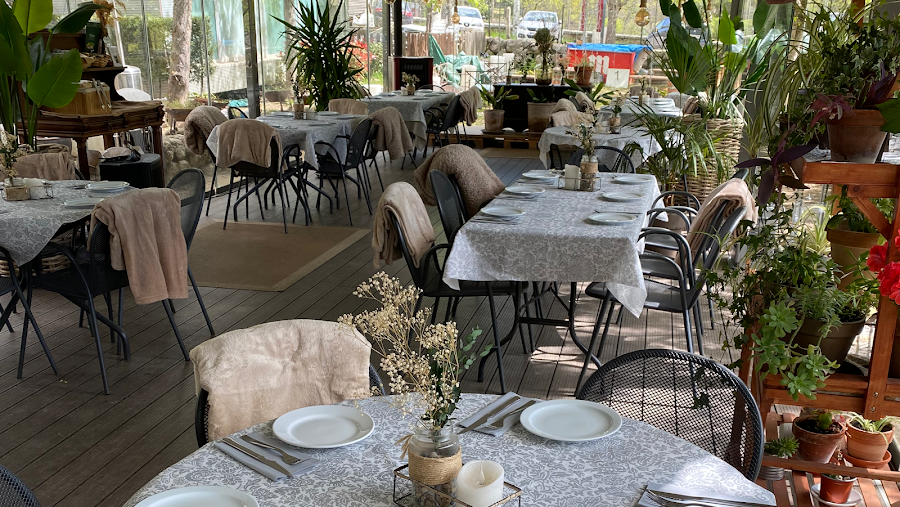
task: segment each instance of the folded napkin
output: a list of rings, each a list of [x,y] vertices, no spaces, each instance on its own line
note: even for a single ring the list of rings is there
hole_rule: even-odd
[[[258,446],[245,441],[238,437],[229,437],[238,444],[251,450],[283,466],[292,473],[295,477],[310,472],[320,461],[308,454],[300,452],[280,440],[268,437],[258,432],[251,432],[250,436],[263,442],[282,448],[289,454],[304,460],[306,460],[290,466],[284,463],[280,454],[275,451]],[[214,445],[220,450],[242,464],[265,476],[272,481],[280,481],[288,477],[282,473],[266,465],[220,441],[216,441]]]
[[[519,400],[504,408],[501,413],[487,420],[484,426],[472,430],[474,431],[493,436],[501,436],[512,428],[519,420],[521,412],[505,419],[502,428],[495,429],[486,425],[495,422],[506,414],[520,407],[532,399],[531,398],[521,397]],[[492,411],[497,407],[517,395],[513,392],[508,392],[457,424],[461,427],[467,427],[484,415]]]
[[[735,502],[747,502],[748,504],[767,505],[776,506],[774,495],[769,494],[772,498],[764,499],[753,497],[743,497],[731,495],[723,493],[717,493],[689,488],[680,487],[673,484],[657,483],[650,482],[646,489],[658,493],[663,493],[668,496],[683,497],[679,499],[698,499],[725,500]],[[646,492],[644,492],[635,507],[660,507],[656,503],[647,496]]]

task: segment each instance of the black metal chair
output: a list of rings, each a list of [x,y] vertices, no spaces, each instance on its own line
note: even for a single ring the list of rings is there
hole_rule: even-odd
[[[29,321],[34,328],[44,352],[55,374],[59,374],[56,364],[30,308],[31,300],[29,291],[28,297],[24,294],[18,277],[25,274],[23,269],[14,269],[12,258],[7,250],[0,246],[0,259],[5,260],[10,268],[10,277],[0,277],[0,296],[11,294],[11,300],[4,310],[0,306],[0,329],[5,325],[12,334],[13,329],[10,323],[10,317],[17,304],[21,302],[24,310],[26,323],[23,327],[17,375],[18,380],[22,378],[27,336],[27,325]]]
[[[456,235],[466,221],[463,204],[457,187],[448,175],[440,171],[432,170],[428,174],[436,202],[446,238],[448,243],[452,245]]]
[[[170,180],[167,187],[176,191],[181,199],[181,207],[180,218],[187,249],[189,251],[199,221],[203,206],[205,186],[205,177],[200,170],[191,168],[181,171]],[[190,267],[188,264],[187,273],[208,328],[213,337],[215,332]],[[170,303],[170,307],[174,313],[174,306]]]
[[[443,148],[444,144],[443,135],[447,140],[447,144],[450,144],[450,129],[455,130],[458,144],[460,141],[460,135],[457,127],[461,120],[464,112],[460,100],[459,95],[455,95],[451,100],[445,110],[438,107],[434,107],[430,108],[424,112],[426,120],[426,136],[431,135],[434,139],[432,146],[437,145]],[[422,156],[427,156],[427,142]]]
[[[635,173],[635,169],[634,164],[630,157],[622,150],[614,147],[606,146],[595,146],[595,156],[597,157],[599,166],[599,172],[628,173]],[[580,165],[584,154],[584,149],[578,149],[571,155],[566,163],[570,165]]]
[[[375,149],[375,140],[378,133],[379,126],[373,123],[372,127],[370,128],[365,151],[362,162],[363,166],[363,171],[369,188],[372,189],[371,182],[369,181],[368,170],[374,165],[375,170],[382,192],[384,191],[384,187],[377,160],[378,153]]]
[[[223,226],[223,230],[227,227],[228,213],[231,208],[231,197],[235,176],[243,177],[246,182],[246,192],[242,197],[239,183],[238,188],[238,195],[233,208],[234,221],[238,222],[238,207],[241,201],[245,201],[245,207],[249,206],[248,198],[255,193],[259,203],[261,216],[264,220],[263,203],[259,195],[259,189],[268,182],[274,182],[275,188],[278,192],[281,199],[282,214],[284,230],[287,234],[287,209],[284,196],[283,185],[285,180],[282,159],[282,153],[278,152],[278,141],[274,138],[270,141],[271,155],[270,165],[266,167],[242,161],[235,164],[231,169],[231,176]],[[250,189],[249,178],[254,178],[255,185]]]
[[[243,112],[243,110],[237,107],[229,106],[228,109],[228,119],[249,118],[247,114]]]
[[[198,394],[197,403],[195,411],[195,432],[199,448],[203,446],[209,442],[208,433],[208,425],[210,405],[209,404],[209,392],[201,388]],[[382,380],[373,366],[369,364],[368,371],[368,375],[370,387],[377,391],[381,397],[386,395],[385,389]]]
[[[338,210],[340,205],[338,185],[343,182],[345,198],[351,225],[352,225],[352,214],[346,184],[348,180],[357,186],[358,196],[364,197],[370,214],[372,213],[371,203],[363,169],[361,168],[368,143],[372,126],[372,118],[366,118],[359,123],[350,136],[338,136],[346,140],[346,150],[342,158],[339,151],[332,144],[322,141],[316,143],[316,154],[318,166],[316,173],[319,178],[319,187],[327,179],[335,193],[334,195]],[[347,173],[356,170],[357,178],[353,178]],[[319,146],[326,147],[323,151],[319,153]],[[321,198],[317,197],[317,208]]]
[[[682,314],[684,323],[687,351],[693,353],[693,337],[690,313],[692,309],[699,314],[698,302],[706,282],[706,271],[713,268],[719,256],[721,245],[730,238],[738,226],[746,211],[745,207],[738,207],[718,227],[714,240],[706,242],[706,255],[700,276],[696,278],[685,273],[694,269],[689,245],[682,235],[663,229],[646,229],[639,235],[639,240],[653,234],[666,234],[676,238],[680,245],[679,262],[667,257],[651,252],[640,255],[642,269],[647,261],[657,262],[666,266],[677,275],[677,286],[645,279],[647,293],[644,308]],[[587,287],[585,295],[603,300],[594,326],[588,351],[594,350],[602,320],[608,308],[603,332],[596,356],[601,358],[608,333],[616,300],[606,288],[606,283],[594,282]],[[586,356],[577,385],[580,386],[588,369],[590,355]],[[702,339],[699,332],[697,338],[699,353],[703,354]]]
[[[7,507],[40,507],[40,504],[31,490],[14,474],[6,468],[0,465],[0,506]]]
[[[755,481],[760,468],[764,443],[763,423],[759,409],[748,388],[737,376],[719,363],[704,357],[679,351],[651,349],[635,351],[618,357],[603,365],[588,380],[577,395],[578,399],[602,403],[617,411],[620,415],[641,421],[686,440],[728,463],[750,480]]]
[[[455,317],[459,301],[463,297],[486,297],[489,303],[494,341],[492,351],[497,357],[501,389],[503,393],[507,392],[503,367],[502,348],[494,299],[494,295],[509,296],[513,298],[515,316],[512,329],[517,329],[520,304],[519,298],[523,285],[518,282],[475,282],[459,280],[459,291],[450,287],[443,281],[443,268],[438,257],[439,253],[445,250],[449,252],[451,244],[439,244],[432,247],[420,258],[417,266],[409,250],[398,217],[389,211],[391,225],[397,233],[399,243],[414,284],[421,292],[413,313],[419,312],[424,297],[435,298],[432,314],[432,322],[435,322],[440,300],[445,297],[448,301],[445,316],[445,321]],[[448,213],[448,223],[455,219],[449,218],[454,213],[451,209],[457,201],[454,199],[438,198],[439,202],[443,201],[444,212]],[[485,362],[490,355],[482,358],[479,368],[478,381],[483,381]],[[523,335],[522,337],[523,349],[528,350]]]

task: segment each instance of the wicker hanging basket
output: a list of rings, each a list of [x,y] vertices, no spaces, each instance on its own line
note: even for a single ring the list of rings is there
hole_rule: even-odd
[[[738,159],[740,152],[740,144],[743,134],[744,124],[742,120],[722,119],[715,118],[706,120],[706,126],[712,137],[718,139],[714,144],[716,149],[725,159],[726,170],[730,171]],[[685,190],[695,195],[701,202],[721,183],[716,173],[711,170],[696,176],[688,175],[676,184],[676,190]],[[684,122],[695,122],[704,121],[698,113],[684,116]]]

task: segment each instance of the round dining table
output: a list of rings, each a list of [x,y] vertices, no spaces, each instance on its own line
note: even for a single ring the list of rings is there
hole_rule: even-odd
[[[522,489],[522,505],[543,507],[634,506],[649,482],[675,484],[681,487],[741,497],[774,506],[772,493],[748,480],[730,465],[682,439],[638,421],[624,418],[621,428],[609,436],[588,442],[568,443],[553,441],[534,435],[518,424],[501,436],[493,436],[472,431],[459,436],[464,462],[483,459],[497,462],[504,468],[506,481]],[[374,430],[365,440],[348,446],[330,449],[303,449],[321,462],[307,474],[274,482],[234,460],[210,443],[165,470],[138,491],[124,506],[130,507],[155,494],[175,488],[191,486],[222,486],[242,491],[254,497],[261,507],[387,507],[393,505],[393,470],[404,463],[397,440],[410,433],[410,421],[388,403],[388,396],[342,403],[357,407],[374,419]],[[463,394],[454,416],[461,420],[496,399],[494,395]],[[242,435],[256,430],[272,438],[272,424],[270,420],[237,433]]]

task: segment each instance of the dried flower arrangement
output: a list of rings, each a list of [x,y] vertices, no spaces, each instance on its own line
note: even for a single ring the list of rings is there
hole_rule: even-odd
[[[17,136],[0,129],[0,155],[2,155],[2,161],[0,161],[0,168],[5,174],[9,181],[9,185],[13,187],[13,179],[19,175],[14,167],[14,163],[18,158],[27,154],[30,152],[30,147],[26,144],[19,144]]]
[[[380,366],[388,376],[390,392],[394,395],[389,403],[406,415],[415,415],[417,420],[436,429],[444,427],[450,420],[461,394],[459,381],[464,372],[480,357],[489,354],[490,346],[480,353],[472,350],[481,331],[476,328],[467,336],[460,338],[454,322],[429,324],[431,309],[415,310],[421,291],[413,286],[403,286],[397,279],[379,271],[354,291],[354,295],[377,302],[382,307],[355,315],[347,314],[340,317],[339,322],[354,327],[370,340],[376,353],[381,357]]]
[[[415,86],[415,84],[419,82],[418,76],[404,72],[401,76],[402,82],[408,86]]]
[[[594,155],[594,147],[593,136],[597,134],[597,129],[595,123],[582,123],[567,128],[567,134],[573,136],[578,143],[579,147],[584,150],[583,156],[585,160],[591,159]]]

